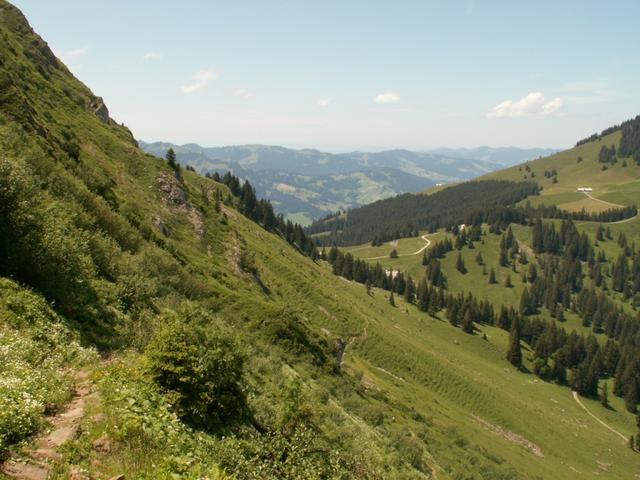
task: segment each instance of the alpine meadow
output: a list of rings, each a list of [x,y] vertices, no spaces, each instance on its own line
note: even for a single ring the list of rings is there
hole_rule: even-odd
[[[487,91],[471,99],[466,76],[450,78],[459,66],[446,55],[473,43],[443,5],[400,2],[405,10],[386,14],[335,2],[324,5],[200,2],[50,2],[0,0],[0,478],[29,480],[204,479],[214,480],[317,479],[559,480],[640,478],[640,105],[632,61],[624,95],[598,84],[592,92],[568,83],[546,98],[540,91],[506,102],[513,86],[469,57]],[[437,55],[443,81],[429,77],[437,96],[420,98],[409,78],[423,82],[422,58],[400,48],[422,18],[442,18],[451,30],[451,45]],[[480,29],[495,6],[456,5],[466,20]],[[208,48],[220,69],[202,71],[188,61]],[[90,18],[120,19],[118,9],[129,12],[107,37]],[[588,2],[577,20],[593,29],[601,7]],[[624,42],[640,11],[632,2],[617,41]],[[510,49],[480,35],[477,48]],[[529,75],[525,83],[548,82],[549,72]],[[299,95],[293,103],[264,99],[285,94]],[[240,88],[239,72],[261,86]],[[370,84],[378,74],[381,84],[398,80],[398,89]],[[476,147],[484,140],[521,147]],[[132,60],[126,55],[140,47],[148,52]],[[556,7],[543,1],[539,6],[552,16]],[[430,43],[421,31],[410,41]],[[518,14],[504,3],[505,19]],[[87,48],[68,49],[68,38]],[[375,56],[358,49],[373,43]],[[458,101],[440,112],[445,98]]]

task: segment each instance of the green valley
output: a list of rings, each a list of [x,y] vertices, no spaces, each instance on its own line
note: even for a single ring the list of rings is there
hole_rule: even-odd
[[[177,163],[175,153],[153,155],[140,149],[129,128],[111,119],[106,103],[71,73],[14,5],[0,0],[0,479],[208,479],[212,480],[305,479],[628,479],[640,476],[640,316],[640,222],[636,206],[640,168],[632,156],[600,162],[603,144],[625,150],[618,130],[569,150],[426,195],[400,195],[317,221],[307,229],[276,213],[251,185],[230,173],[202,175]],[[592,187],[594,200],[574,191],[579,185]]]

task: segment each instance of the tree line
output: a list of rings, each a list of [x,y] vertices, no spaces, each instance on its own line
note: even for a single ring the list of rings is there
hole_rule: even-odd
[[[560,219],[579,221],[612,222],[623,220],[637,215],[638,211],[635,205],[592,213],[585,210],[570,213],[555,206],[538,205],[534,207],[528,202],[523,206],[512,205],[531,194],[538,194],[537,185],[525,182],[482,181],[453,186],[429,196],[406,194],[351,210],[347,213],[314,222],[306,231],[312,235],[322,232],[323,236],[315,236],[316,244],[326,246],[336,245],[341,246],[361,244],[371,241],[374,246],[399,238],[417,236],[420,230],[434,231],[441,228],[454,232],[462,225],[469,227],[478,227],[483,224],[490,224],[492,232],[499,232],[510,224],[532,225],[537,218]],[[506,188],[503,192],[495,193],[493,189]]]
[[[364,243],[373,240],[379,242],[416,235],[419,230],[435,231],[439,228],[450,227],[463,223],[470,224],[492,223],[499,220],[493,216],[502,206],[514,204],[527,197],[538,193],[539,189],[537,184],[529,182],[515,182],[496,180],[467,182],[453,186],[430,195],[421,195],[405,194],[376,202],[351,210],[346,214],[327,218],[314,222],[306,231],[311,234],[324,233],[323,237],[316,237],[319,245],[350,245]]]
[[[307,235],[299,224],[286,220],[282,214],[275,214],[271,203],[265,199],[258,199],[254,188],[248,180],[241,182],[239,178],[228,172],[221,176],[216,172],[212,174],[207,173],[206,177],[223,184],[229,188],[231,195],[236,198],[238,203],[237,207],[240,212],[248,218],[261,225],[267,230],[278,234],[290,244],[306,255],[315,259],[317,255],[317,251],[311,238]]]
[[[446,291],[446,280],[438,260],[454,249],[473,248],[473,238],[477,239],[478,230],[466,229],[454,232],[455,242],[448,239],[436,243],[423,254],[424,275],[418,282],[399,271],[384,270],[379,264],[372,266],[348,253],[344,254],[335,246],[322,255],[332,266],[334,274],[365,284],[368,292],[372,286],[390,291],[390,301],[395,304],[393,294],[402,295],[407,303],[433,315],[443,310],[450,323],[468,333],[474,333],[474,324],[493,325],[511,332],[506,359],[519,368],[523,367],[522,340],[531,346],[534,374],[546,380],[566,385],[585,396],[598,397],[607,405],[609,392],[605,386],[599,388],[600,379],[613,378],[614,387],[611,393],[623,398],[629,411],[636,412],[640,396],[640,320],[627,313],[599,290],[584,286],[583,262],[589,271],[600,262],[605,262],[604,253],[595,254],[594,246],[584,232],[580,234],[571,220],[564,220],[556,232],[555,225],[537,220],[532,227],[537,264],[529,263],[511,229],[502,232],[500,262],[516,271],[517,263],[521,266],[522,281],[526,284],[518,308],[501,306],[497,314],[489,300],[478,299],[471,293],[451,293]],[[565,321],[565,311],[571,311],[581,318],[583,325],[592,329],[590,335],[581,335],[574,331],[570,333],[556,323]],[[629,285],[637,281],[640,270],[640,252],[627,247],[626,252],[634,257],[624,281]],[[538,316],[542,307],[546,308],[555,320],[542,319]],[[603,345],[597,341],[595,334],[604,334],[609,338]],[[482,256],[477,255],[476,262],[483,264]],[[624,245],[624,237],[618,244]]]

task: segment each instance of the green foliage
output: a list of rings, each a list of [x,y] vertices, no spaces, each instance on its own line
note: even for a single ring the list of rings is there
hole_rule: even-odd
[[[8,447],[33,433],[41,426],[44,414],[56,409],[67,401],[71,394],[68,382],[61,370],[70,365],[81,365],[95,360],[95,354],[79,345],[77,338],[61,321],[42,298],[20,287],[12,281],[0,278],[0,457]]]
[[[63,204],[53,202],[40,192],[35,177],[24,162],[0,157],[0,258],[5,259],[0,266],[0,274],[12,276],[32,286],[57,303],[63,312],[71,316],[77,316],[94,298],[90,282],[96,273],[90,254],[87,234],[79,230],[74,224],[74,213]]]
[[[216,328],[216,321],[202,309],[193,305],[184,305],[176,312],[163,312],[163,325],[149,344],[146,350],[151,375],[162,389],[180,417],[196,427],[213,430],[242,419],[246,410],[242,383],[243,367],[243,360],[233,339],[227,334]]]
[[[116,362],[99,377],[98,384],[109,426],[108,435],[121,444],[121,448],[131,454],[122,458],[132,458],[132,464],[128,465],[126,461],[124,466],[127,476],[145,479],[166,479],[179,478],[192,479],[209,478],[219,480],[229,479],[211,457],[212,440],[205,436],[197,437],[189,428],[184,425],[168,403],[165,396],[158,386],[149,380],[144,370],[133,366],[140,363],[137,358],[130,356],[122,362]]]

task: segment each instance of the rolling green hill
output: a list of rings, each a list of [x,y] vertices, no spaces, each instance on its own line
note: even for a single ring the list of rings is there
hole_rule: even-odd
[[[622,133],[618,130],[606,135],[597,137],[573,148],[553,155],[498,171],[479,178],[479,180],[490,179],[536,181],[542,188],[539,197],[530,199],[533,204],[557,205],[565,210],[576,211],[583,209],[594,212],[602,211],[620,205],[637,205],[640,198],[640,165],[630,157],[621,157],[613,164],[600,162],[600,152],[603,147],[615,147],[619,152]],[[588,195],[576,191],[581,187],[589,187],[594,190]],[[557,174],[549,175],[552,171]]]
[[[510,334],[496,326],[479,322],[472,336],[448,324],[443,310],[430,315],[398,298],[394,307],[387,291],[335,276],[327,262],[306,255],[300,230],[286,232],[270,221],[265,204],[218,181],[171,167],[166,161],[140,151],[128,130],[109,119],[107,107],[65,68],[15,7],[0,0],[0,373],[0,474],[10,478],[97,478],[278,479],[512,479],[632,478],[638,471],[638,454],[627,447],[627,438],[638,430],[622,399],[611,394],[609,409],[592,399],[575,400],[569,388],[531,375],[531,347],[523,343],[525,368],[515,369],[505,360]],[[417,251],[424,242],[416,239],[397,245],[401,254]],[[496,235],[485,241],[487,261],[494,261]],[[453,272],[445,265],[452,289],[473,288],[474,283],[455,285]],[[630,229],[631,221],[614,227]]]

